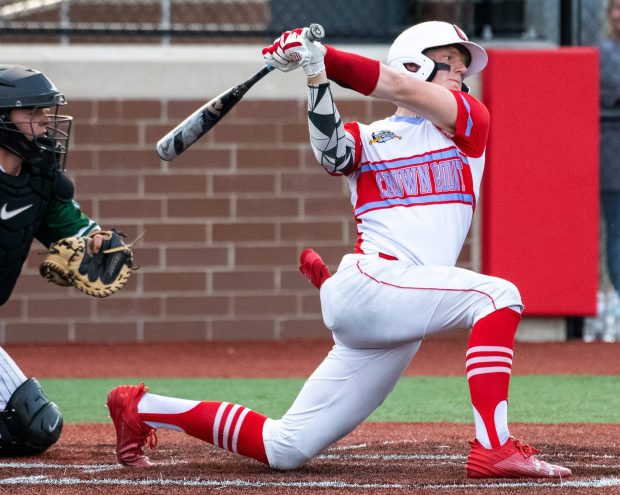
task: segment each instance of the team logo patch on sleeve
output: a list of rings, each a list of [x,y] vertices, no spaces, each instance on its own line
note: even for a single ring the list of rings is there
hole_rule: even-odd
[[[377,143],[384,143],[392,139],[396,138],[400,140],[403,138],[390,131],[386,130],[376,132],[372,132],[369,142],[370,145]]]

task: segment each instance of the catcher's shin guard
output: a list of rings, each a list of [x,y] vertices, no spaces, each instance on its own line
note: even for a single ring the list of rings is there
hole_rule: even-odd
[[[49,400],[44,393],[40,384],[35,378],[30,378],[16,389],[8,402],[5,410],[0,413],[0,457],[7,457],[36,455],[45,451],[59,439],[63,425],[62,415],[57,405]]]

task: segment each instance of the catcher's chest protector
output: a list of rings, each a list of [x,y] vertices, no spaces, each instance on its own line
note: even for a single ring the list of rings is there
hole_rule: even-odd
[[[0,172],[0,305],[4,304],[9,297],[19,276],[22,266],[26,259],[35,234],[41,226],[54,193],[57,171],[55,167],[41,167],[24,165],[24,169],[19,176],[11,176]]]

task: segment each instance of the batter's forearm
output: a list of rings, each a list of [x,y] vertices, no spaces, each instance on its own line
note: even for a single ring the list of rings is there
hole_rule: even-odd
[[[310,142],[315,155],[320,164],[331,174],[348,174],[355,161],[355,145],[353,140],[346,132],[342,121],[333,100],[329,83],[308,86],[308,121],[310,136]]]
[[[450,91],[440,85],[409,77],[373,59],[326,46],[325,59],[327,77],[341,85],[364,95],[383,100],[390,101],[399,107],[428,119],[441,128],[454,133],[455,127],[457,106]]]
[[[380,71],[380,62],[376,60],[348,52],[336,49],[334,47],[325,45],[325,62],[327,77],[342,86],[353,90],[367,96],[373,92],[379,79]]]

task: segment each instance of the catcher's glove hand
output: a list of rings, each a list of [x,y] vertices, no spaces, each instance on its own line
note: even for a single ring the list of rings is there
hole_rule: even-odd
[[[41,264],[39,270],[41,275],[49,281],[62,286],[72,286],[89,295],[100,298],[109,296],[117,292],[124,286],[135,267],[133,263],[133,254],[131,248],[139,239],[128,245],[123,242],[124,233],[114,230],[93,232],[91,236],[96,234],[104,237],[101,247],[96,255],[92,250],[92,237],[70,237],[62,239],[51,245],[47,256]]]

